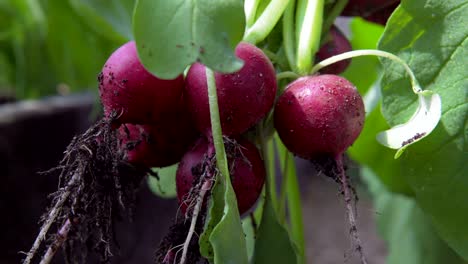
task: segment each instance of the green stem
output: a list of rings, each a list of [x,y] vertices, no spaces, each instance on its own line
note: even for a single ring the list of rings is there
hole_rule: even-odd
[[[230,178],[228,166],[227,157],[225,151],[220,119],[217,94],[215,79],[214,74],[212,70],[206,67],[206,76],[208,88],[209,105],[210,113],[210,117],[212,129],[212,134],[216,155],[217,166],[221,173],[225,178],[227,183],[230,184]]]
[[[276,165],[275,152],[275,148],[273,140],[269,140],[266,146],[267,146],[267,151],[268,155],[265,157],[269,160],[267,160],[267,170],[269,181],[271,184],[269,185],[270,191],[270,196],[272,203],[273,206],[277,206],[278,201],[276,187]]]
[[[322,61],[315,65],[310,72],[311,75],[317,72],[321,69],[332,64],[337,62],[355,57],[366,56],[376,56],[391,59],[391,60],[401,64],[405,69],[409,76],[411,80],[412,87],[414,92],[419,93],[423,91],[419,84],[414,74],[410,68],[407,63],[397,56],[391,53],[379,50],[356,50],[354,51],[346,52],[329,58]]]
[[[272,30],[284,12],[290,0],[272,0],[265,9],[261,15],[250,28],[247,29],[244,36],[244,40],[249,42],[255,44],[265,39]]]
[[[327,17],[324,22],[322,28],[322,32],[327,33],[333,24],[336,19],[342,12],[344,8],[348,2],[348,0],[338,0],[333,6],[329,13],[328,11]],[[322,40],[324,36],[322,34]]]
[[[282,176],[281,189],[279,198],[278,209],[278,215],[281,222],[282,223],[284,223],[286,219],[286,209],[285,211],[287,199],[286,194],[287,190],[288,176],[289,162],[289,158],[286,158],[282,160],[284,165],[282,167]]]
[[[250,28],[253,24],[255,21],[256,14],[257,8],[260,2],[260,0],[245,0],[244,3],[244,10],[246,18],[246,28]]]
[[[279,59],[278,55],[269,50],[265,48],[261,50],[267,55],[267,56],[270,60],[271,61],[275,64],[275,63],[277,64],[279,63]]]
[[[276,76],[277,81],[279,81],[286,78],[295,79],[299,78],[301,76],[296,73],[291,71],[286,71],[284,72],[278,73]]]
[[[288,5],[286,9],[283,18],[282,23],[283,31],[282,29],[283,39],[283,44],[285,52],[289,65],[290,69],[295,70],[296,66],[295,59],[295,41],[294,20],[294,16],[295,0],[292,0]]]
[[[301,26],[303,23],[304,18],[306,13],[306,8],[308,0],[298,0],[296,1],[295,16],[295,37],[296,41],[298,40],[300,36]]]
[[[289,152],[288,157],[290,166],[292,172],[288,174],[286,186],[287,186],[287,202],[289,210],[290,219],[291,223],[292,233],[299,249],[300,255],[304,260],[305,248],[304,228],[302,212],[301,201],[299,186],[296,170],[293,157]]]
[[[300,259],[297,263],[305,263],[305,248],[304,227],[302,215],[301,199],[296,169],[293,156],[288,151],[285,146],[281,143],[280,139],[276,135],[275,140],[279,155],[280,160],[284,160],[288,159],[287,163],[285,162],[284,164],[288,164],[288,168],[285,175],[282,176],[286,178],[286,189],[287,203],[289,211],[290,222],[291,226],[291,234],[294,240],[299,251],[299,255]],[[284,165],[281,162],[282,168],[284,171]]]
[[[300,74],[307,74],[310,70],[312,66],[313,57],[318,50],[320,45],[320,40],[322,27],[323,17],[324,0],[308,0],[302,22],[300,25],[300,30],[297,47],[297,69]]]
[[[259,124],[258,130],[260,145],[265,166],[267,175],[265,188],[266,194],[270,196],[272,202],[273,208],[277,208],[278,201],[277,197],[276,188],[276,178],[274,162],[275,161],[274,148],[273,143],[269,143],[265,142],[265,138],[263,126]]]

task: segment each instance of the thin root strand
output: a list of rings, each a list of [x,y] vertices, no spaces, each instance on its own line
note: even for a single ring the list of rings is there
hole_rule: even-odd
[[[357,227],[356,214],[356,209],[353,203],[354,194],[354,190],[348,182],[348,179],[344,169],[342,155],[336,156],[336,164],[338,172],[338,177],[340,181],[342,190],[344,197],[346,208],[346,214],[347,214],[350,227],[349,231],[351,236],[352,242],[355,246],[355,250],[359,253],[360,257],[361,264],[366,264],[368,263],[366,259],[362,245]]]
[[[58,200],[55,205],[50,211],[47,218],[41,227],[40,231],[34,242],[32,247],[28,253],[26,258],[23,262],[23,264],[30,264],[33,258],[36,254],[43,240],[45,240],[47,233],[51,226],[55,221],[58,216],[59,215],[63,205],[70,195],[71,191],[70,187],[76,184],[80,177],[79,173],[75,173],[67,185],[68,188],[63,193]]]
[[[61,246],[64,243],[68,236],[71,226],[71,222],[68,218],[60,229],[55,239],[55,240],[49,247],[42,259],[40,263],[41,264],[48,264],[52,261],[53,257]]]
[[[193,213],[190,228],[185,241],[181,258],[179,263],[181,264],[185,264],[187,256],[187,252],[190,244],[190,242],[195,231],[195,228],[200,210],[201,210],[204,199],[206,192],[210,190],[212,185],[210,180],[205,180],[200,190],[200,193],[197,199],[197,202],[193,211]]]

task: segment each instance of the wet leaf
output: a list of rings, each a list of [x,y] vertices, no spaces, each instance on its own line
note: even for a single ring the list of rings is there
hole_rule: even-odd
[[[387,188],[378,179],[369,168],[363,168],[362,173],[363,179],[368,185],[374,199],[374,206],[377,213],[377,224],[380,233],[387,243],[389,251],[386,263],[391,264],[409,263],[414,264],[436,264],[443,263],[460,264],[465,263],[446,243],[441,240],[434,228],[429,217],[422,211],[413,198],[389,192]]]
[[[172,1],[160,0],[138,0],[136,6],[133,19],[133,31],[137,44],[138,51],[143,64],[150,72],[163,79],[171,79],[182,73],[187,66],[198,60],[215,71],[222,72],[234,72],[242,67],[242,61],[236,58],[233,51],[242,38],[245,25],[245,19],[243,9],[243,2],[238,0],[224,0],[220,1],[198,0],[193,1],[177,0]]]
[[[178,164],[163,168],[153,168],[153,171],[158,174],[159,179],[153,176],[148,176],[148,184],[152,192],[160,197],[165,198],[174,198],[177,196],[176,189],[176,173],[178,166]]]
[[[223,215],[218,224],[214,227],[209,240],[213,248],[214,256],[214,263],[241,264],[248,263],[246,243],[237,206],[237,202],[235,194],[231,184],[225,181],[223,183],[221,180],[219,186],[223,186],[225,188],[224,193],[224,208]],[[218,177],[217,182],[221,179],[224,180],[224,178]]]
[[[290,239],[289,234],[285,227],[279,223],[278,218],[274,209],[271,204],[271,201],[268,195],[264,203],[262,219],[258,231],[253,259],[253,263],[258,264],[283,263],[297,263],[297,256],[292,243]]]
[[[246,243],[239,214],[237,207],[237,203],[234,191],[231,185],[226,182],[224,177],[218,175],[216,182],[212,189],[212,193],[209,212],[207,216],[207,223],[205,226],[204,231],[201,235],[199,240],[200,250],[201,254],[212,263],[237,263],[241,264],[248,263]]]
[[[465,174],[468,170],[467,132],[468,96],[468,80],[466,76],[466,59],[468,55],[468,27],[459,26],[468,24],[468,0],[435,1],[413,0],[415,1],[404,1],[392,16],[379,44],[380,49],[394,53],[409,63],[421,85],[425,89],[429,89],[439,94],[442,101],[442,120],[431,135],[408,148],[401,158],[401,172],[413,190],[418,204],[430,218],[440,236],[460,255],[468,260],[468,228],[466,224],[468,217],[468,178]],[[410,85],[409,80],[401,67],[385,60],[385,74],[382,81],[383,103],[383,115],[392,127],[409,119],[415,111],[418,104]]]
[[[385,185],[392,191],[409,195],[413,192],[400,172],[400,163],[394,159],[394,155],[395,151],[381,145],[376,139],[376,135],[380,132],[390,128],[381,113],[381,106],[379,103],[381,95],[380,90],[380,82],[378,78],[381,68],[378,58],[371,56],[354,57],[350,65],[343,75],[357,87],[363,97],[366,110],[366,118],[363,130],[358,138],[348,150],[348,152],[352,158],[362,164],[369,166],[378,176]],[[353,49],[375,49],[379,39],[384,30],[382,26],[368,22],[361,18],[356,17],[351,20],[350,25],[351,36],[350,41],[352,45]]]

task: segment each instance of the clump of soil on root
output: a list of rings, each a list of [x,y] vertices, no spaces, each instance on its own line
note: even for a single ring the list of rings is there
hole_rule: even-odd
[[[335,159],[329,156],[325,156],[318,158],[311,161],[314,166],[320,174],[330,178],[334,181],[339,185],[339,191],[341,195],[344,195],[344,189],[342,176],[341,171]],[[355,205],[359,200],[359,198],[356,191],[354,187],[351,183],[351,179],[346,172],[348,168],[347,165],[349,161],[344,155],[343,160],[343,172],[346,178],[346,187],[350,190],[352,194],[351,200]]]
[[[57,167],[44,173],[59,173],[59,190],[51,195],[53,203],[41,219],[42,224],[41,231],[24,263],[29,263],[37,253],[41,241],[45,239],[50,226],[54,226],[60,231],[55,235],[50,235],[46,238],[52,242],[42,259],[51,258],[61,246],[64,250],[65,256],[68,263],[86,263],[87,254],[89,250],[95,251],[99,256],[102,263],[108,262],[111,256],[111,244],[113,240],[113,222],[125,216],[131,217],[137,190],[148,170],[144,168],[136,168],[125,162],[125,155],[110,120],[101,120],[80,136],[75,137],[65,151],[64,158]]]

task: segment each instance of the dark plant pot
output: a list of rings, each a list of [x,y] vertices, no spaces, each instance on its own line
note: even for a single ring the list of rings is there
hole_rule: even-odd
[[[19,263],[25,257],[19,251],[28,251],[38,233],[40,226],[38,222],[41,215],[49,204],[48,194],[57,190],[58,182],[58,176],[37,173],[49,169],[57,165],[61,158],[66,147],[74,136],[83,132],[92,124],[91,116],[93,105],[96,101],[94,96],[89,94],[60,97],[52,97],[35,101],[25,101],[0,105],[0,165],[3,181],[0,185],[0,209],[3,216],[0,219],[0,225],[2,229],[0,239],[0,263],[6,264],[13,263]],[[177,209],[177,201],[160,199],[151,193],[146,184],[142,184],[137,200],[137,206],[134,217],[133,222],[127,221],[119,222],[116,226],[116,230],[118,246],[114,246],[114,256],[111,263],[152,263],[155,248],[168,229]],[[54,263],[63,263],[63,257],[58,255],[54,258]]]

